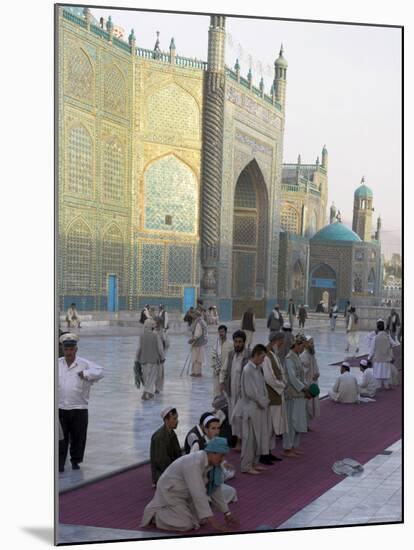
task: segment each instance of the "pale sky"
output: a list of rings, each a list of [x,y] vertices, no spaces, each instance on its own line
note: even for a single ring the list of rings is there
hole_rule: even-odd
[[[329,153],[329,206],[333,200],[341,211],[343,222],[352,225],[353,193],[360,183],[362,175],[374,194],[373,231],[378,214],[382,217],[382,240],[384,253],[399,252],[401,241],[401,30],[396,28],[237,18],[227,18],[226,65],[233,67],[237,56],[240,61],[242,75],[246,76],[251,62],[254,85],[258,86],[260,78],[260,63],[265,83],[265,92],[269,93],[273,75],[273,64],[283,43],[284,55],[288,62],[286,120],[283,162],[295,162],[300,152],[303,163],[314,163],[325,143]],[[207,60],[209,16],[154,13],[106,9],[91,9],[95,17],[112,15],[113,22],[125,28],[126,37],[134,27],[138,47],[152,49],[156,39],[156,31],[160,31],[161,50],[167,51],[172,37],[174,37],[178,55]]]

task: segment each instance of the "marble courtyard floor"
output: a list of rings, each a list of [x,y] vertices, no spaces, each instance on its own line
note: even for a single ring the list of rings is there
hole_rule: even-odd
[[[177,406],[179,413],[178,439],[182,442],[187,432],[197,421],[201,413],[211,407],[212,393],[211,369],[208,364],[204,369],[203,378],[180,377],[180,373],[188,353],[188,334],[185,329],[170,336],[170,346],[165,367],[166,376],[164,393],[151,401],[141,401],[141,392],[134,386],[132,367],[141,327],[115,327],[105,326],[81,328],[78,354],[103,365],[106,377],[92,388],[89,408],[90,414],[87,445],[84,462],[80,471],[72,471],[69,463],[64,473],[59,475],[59,488],[63,491],[141,462],[148,459],[150,434],[161,425],[160,411],[166,404]],[[364,480],[346,478],[287,520],[279,529],[303,527],[315,525],[335,525],[355,523],[355,513],[360,518],[356,523],[365,522],[398,521],[401,516],[401,445],[398,441],[386,454],[375,457],[365,465]],[[340,369],[329,364],[346,358],[345,345],[346,338],[342,319],[335,332],[330,332],[327,320],[309,320],[304,333],[314,336],[321,373],[320,384],[322,395],[327,394]],[[66,525],[59,525],[59,542],[138,538],[152,535],[135,531]],[[254,343],[266,342],[268,332],[263,321],[259,321]],[[360,333],[360,354],[367,352],[366,333]],[[216,327],[210,327],[209,347],[214,343]],[[238,327],[236,322],[228,323],[230,333]],[[332,512],[333,501],[337,506]]]

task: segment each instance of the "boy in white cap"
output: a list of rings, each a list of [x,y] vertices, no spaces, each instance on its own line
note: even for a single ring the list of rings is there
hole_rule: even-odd
[[[329,397],[333,400],[339,403],[359,403],[359,389],[356,377],[350,373],[350,364],[347,362],[343,362],[340,370],[341,374],[337,379],[332,389],[329,393]]]
[[[361,383],[359,385],[359,392],[361,397],[367,397],[374,398],[375,396],[378,385],[377,381],[373,373],[372,364],[365,359],[360,360],[360,369],[363,374]]]
[[[155,487],[161,475],[172,462],[181,456],[181,450],[175,430],[178,424],[178,413],[176,407],[168,406],[161,410],[160,415],[163,420],[163,425],[151,436],[150,453],[150,457],[153,487]]]
[[[78,336],[72,333],[65,333],[60,338],[64,355],[58,359],[58,385],[59,419],[64,438],[59,441],[59,472],[63,472],[69,446],[72,465],[72,469],[79,470],[79,465],[83,460],[86,443],[88,420],[88,408],[89,394],[91,385],[103,377],[103,368],[83,358],[76,356]]]

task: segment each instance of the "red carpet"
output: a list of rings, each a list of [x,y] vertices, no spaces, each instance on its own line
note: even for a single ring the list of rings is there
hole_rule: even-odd
[[[401,437],[402,410],[401,403],[401,386],[395,389],[378,393],[377,402],[357,405],[343,405],[327,400],[321,401],[321,417],[313,422],[312,427],[315,431],[302,435],[302,449],[306,453],[303,457],[286,459],[271,466],[258,477],[238,473],[235,479],[230,482],[237,489],[239,501],[231,505],[232,513],[240,519],[240,528],[233,531],[253,531],[264,525],[275,528],[312,501],[342,480],[343,476],[335,475],[331,469],[334,462],[347,457],[355,459],[361,463],[365,463],[396,441]],[[145,465],[72,491],[60,495],[60,523],[134,530],[139,529],[143,509],[152,497],[149,466]],[[239,468],[240,455],[232,451],[229,461]],[[197,531],[193,531],[187,535],[212,533],[206,526]],[[155,537],[157,531],[153,529]]]

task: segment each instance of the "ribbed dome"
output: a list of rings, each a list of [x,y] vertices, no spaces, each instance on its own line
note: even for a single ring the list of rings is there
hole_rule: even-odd
[[[371,189],[364,184],[362,184],[355,190],[354,197],[355,198],[360,199],[364,199],[373,198],[373,193]]]
[[[360,237],[353,231],[346,226],[339,220],[324,227],[315,234],[311,239],[311,241],[346,241],[361,242]]]

